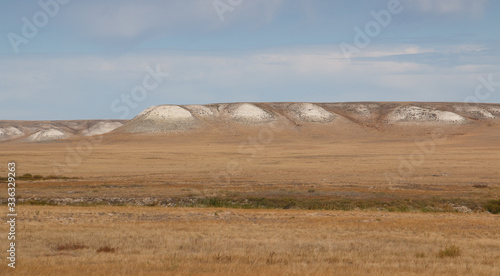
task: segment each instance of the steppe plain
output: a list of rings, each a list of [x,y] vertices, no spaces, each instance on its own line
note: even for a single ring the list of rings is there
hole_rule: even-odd
[[[151,107],[130,121],[0,122],[2,176],[7,175],[6,164],[15,160],[19,178],[17,183],[19,260],[15,273],[21,275],[89,274],[96,275],[304,275],[500,275],[500,217],[487,211],[487,201],[500,199],[500,104],[422,103],[254,103],[227,104]],[[6,265],[0,267],[0,274],[12,273]],[[5,217],[7,209],[4,203],[0,213]],[[6,234],[7,226],[1,223],[0,231]],[[0,197],[5,204],[6,195]]]

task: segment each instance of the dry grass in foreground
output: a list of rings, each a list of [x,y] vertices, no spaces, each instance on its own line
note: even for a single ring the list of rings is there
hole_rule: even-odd
[[[0,267],[0,275],[368,275],[500,275],[500,221],[498,216],[485,214],[427,213],[394,213],[369,211],[254,210],[210,208],[205,209],[114,206],[82,207],[39,206],[21,206],[18,214],[20,221],[17,235],[19,259],[14,273],[5,265]],[[0,231],[5,234],[7,224],[1,224]]]

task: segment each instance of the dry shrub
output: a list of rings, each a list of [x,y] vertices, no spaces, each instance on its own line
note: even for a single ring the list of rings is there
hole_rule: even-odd
[[[83,249],[88,248],[84,245],[79,243],[64,243],[66,244],[61,244],[56,247],[56,250],[59,251],[70,251]]]
[[[421,252],[419,252],[415,254],[415,257],[418,258],[425,258],[425,253]]]
[[[440,250],[438,254],[438,255],[440,258],[451,257],[457,257],[461,255],[461,251],[459,247],[454,245],[449,245],[451,246],[446,246],[444,250]]]
[[[484,188],[488,188],[488,185],[484,184],[474,184],[473,187],[476,188],[481,188],[479,189]]]
[[[116,249],[109,246],[104,246],[99,248],[95,251],[98,253],[104,252],[105,253],[111,253],[115,252]]]
[[[266,260],[266,264],[271,265],[271,264],[275,264],[276,262],[276,260],[274,258],[276,254],[274,251],[272,252],[271,252]]]
[[[500,200],[489,200],[485,205],[485,209],[489,212],[493,214],[500,214]]]
[[[218,254],[214,256],[214,260],[217,262],[224,263],[231,263],[233,258],[229,255],[225,255],[218,253],[220,254]]]

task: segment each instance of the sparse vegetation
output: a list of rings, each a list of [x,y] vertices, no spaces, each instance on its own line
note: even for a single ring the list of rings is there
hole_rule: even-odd
[[[18,205],[30,205],[47,206],[54,206],[58,205],[54,202],[49,200],[30,200],[26,201],[20,201],[19,200]]]
[[[415,257],[418,258],[425,258],[425,253],[421,252],[419,252],[415,254]]]
[[[27,173],[16,177],[16,180],[19,181],[19,180],[23,181],[27,181],[46,180],[61,179],[65,180],[74,179],[79,179],[75,177],[72,177],[60,176],[50,175],[45,177],[41,175],[33,175],[29,173]],[[4,182],[8,180],[8,177],[0,177],[0,181]]]
[[[99,247],[96,251],[98,253],[114,253],[116,249],[109,246],[101,246],[103,247]]]
[[[165,275],[198,275],[202,270],[205,274],[230,275],[307,275],[313,271],[319,275],[450,275],[494,275],[498,259],[498,248],[500,244],[499,222],[496,217],[488,214],[460,215],[453,213],[444,213],[437,216],[424,213],[392,213],[376,211],[348,211],[342,212],[295,210],[262,210],[195,208],[128,207],[102,206],[98,208],[46,206],[23,206],[19,211],[19,216],[23,218],[23,237],[27,242],[19,243],[19,252],[23,252],[22,265],[16,268],[16,273],[23,275],[32,275],[31,271],[37,271],[37,275],[74,275],[75,266],[86,274],[99,275],[104,274],[109,275],[121,271],[131,274]],[[9,275],[7,266],[0,266],[0,275]],[[448,242],[453,235],[453,243]],[[459,256],[467,257],[462,261]]]
[[[493,214],[500,214],[500,199],[498,200],[492,200],[488,201],[485,205],[485,209],[489,212]]]
[[[214,260],[219,263],[231,263],[233,258],[229,255],[219,253],[214,256]]]
[[[311,210],[340,210],[344,211],[359,210],[375,210],[393,212],[422,212],[426,213],[445,212],[460,212],[460,209],[464,209],[479,212],[486,210],[493,213],[498,212],[499,208],[498,201],[487,201],[480,198],[478,201],[466,199],[445,199],[437,197],[433,198],[414,200],[416,199],[401,199],[389,200],[376,198],[372,199],[325,199],[314,196],[306,197],[279,197],[279,195],[274,197],[247,197],[243,194],[238,193],[225,196],[220,196],[201,198],[182,197],[165,199],[159,198],[149,198],[145,200],[141,198],[134,199],[126,198],[101,198],[96,202],[93,197],[89,197],[87,201],[81,199],[73,201],[69,199],[63,200],[50,199],[50,198],[19,200],[17,204],[28,205],[47,205],[86,206],[104,206],[108,205],[115,206],[148,206],[153,207],[158,206],[167,207],[188,207],[250,209],[288,209]]]
[[[488,185],[484,184],[474,184],[473,187],[476,188],[481,189],[488,188]]]
[[[87,248],[86,246],[80,243],[65,243],[57,246],[56,249],[58,251],[70,251],[83,249]]]
[[[274,252],[270,252],[266,260],[266,264],[271,265],[275,263],[275,257],[276,253],[273,251]]]
[[[438,257],[442,258],[449,257],[453,257],[451,258],[457,257],[461,255],[461,251],[459,247],[454,245],[447,245],[445,248],[445,249],[439,251],[438,256]]]
[[[346,211],[358,209],[363,210],[380,210],[392,212],[458,212],[452,206],[465,206],[473,210],[481,210],[481,202],[477,202],[465,199],[449,199],[435,198],[415,200],[411,199],[383,200],[385,199],[345,199],[331,200],[311,197],[246,197],[240,196],[225,197],[196,198],[186,202],[192,202],[187,204],[181,199],[173,200],[179,203],[174,206],[191,207],[204,207],[258,209],[292,209],[315,210],[341,210]]]

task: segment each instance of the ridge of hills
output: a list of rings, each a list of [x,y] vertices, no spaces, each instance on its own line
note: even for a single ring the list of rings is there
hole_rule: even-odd
[[[293,102],[243,103],[226,103],[202,105],[165,105],[153,106],[143,111],[131,120],[92,120],[70,121],[0,121],[0,142],[10,141],[29,142],[43,142],[107,134],[174,134],[196,132],[211,132],[234,133],[279,124],[289,131],[294,132],[318,133],[329,135],[360,130],[390,131],[395,130],[412,131],[414,133],[432,128],[444,128],[449,127],[464,129],[479,127],[490,127],[500,124],[500,104],[452,103],[424,102],[368,102],[346,103],[309,103]]]

